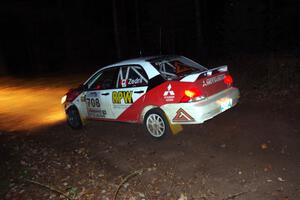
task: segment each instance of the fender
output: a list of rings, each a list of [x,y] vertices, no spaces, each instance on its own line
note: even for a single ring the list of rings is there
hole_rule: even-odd
[[[159,106],[149,105],[147,106],[143,109],[143,110],[140,115],[140,122],[143,123],[145,114],[150,110],[154,108],[157,108]]]

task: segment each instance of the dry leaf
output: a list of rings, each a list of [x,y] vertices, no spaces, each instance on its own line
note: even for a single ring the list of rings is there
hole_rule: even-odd
[[[263,150],[268,148],[268,145],[266,143],[262,143],[264,144],[261,144],[261,149],[263,149]]]

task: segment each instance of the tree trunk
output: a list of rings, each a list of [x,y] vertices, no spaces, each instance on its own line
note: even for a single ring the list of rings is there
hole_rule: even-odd
[[[139,13],[139,9],[138,0],[135,0],[135,13],[136,29],[136,39],[137,43],[138,51],[139,56],[142,56],[141,38],[140,31]]]
[[[120,39],[119,26],[118,21],[117,17],[118,19],[117,13],[116,0],[112,0],[113,18],[114,28],[114,32],[115,42],[117,53],[117,58],[120,59],[121,57],[121,52]]]
[[[196,27],[196,46],[197,56],[201,58],[203,58],[205,57],[204,52],[205,54],[204,45],[203,32],[202,28],[202,24],[201,9],[202,5],[200,4],[200,0],[194,0],[195,8]]]
[[[0,47],[0,75],[2,75],[6,74],[7,70],[6,72],[6,67],[3,54],[2,55],[2,51]]]

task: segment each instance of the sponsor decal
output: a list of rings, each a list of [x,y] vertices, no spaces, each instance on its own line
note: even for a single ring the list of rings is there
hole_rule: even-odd
[[[174,101],[175,95],[174,91],[170,89],[172,89],[172,87],[170,83],[167,87],[167,89],[164,93],[163,95],[165,100],[168,101]]]
[[[91,118],[105,118],[106,116],[106,112],[107,114],[106,110],[101,109],[100,107],[101,107],[99,98],[91,97],[86,97],[85,100],[87,107],[88,116]]]
[[[223,74],[210,78],[205,79],[207,80],[203,80],[203,87],[205,87],[211,85],[224,79],[225,75]]]
[[[96,107],[100,108],[100,100],[98,98],[94,98],[86,97],[85,100],[88,108],[94,108]]]
[[[125,104],[129,104],[133,103],[132,94],[134,92],[130,91],[116,91],[112,92],[112,100],[113,104],[121,104],[122,101],[122,99]]]
[[[90,97],[97,97],[98,95],[98,93],[96,92],[88,92],[87,96]]]
[[[100,110],[90,109],[88,110],[89,116],[89,117],[94,118],[105,118],[107,113],[106,110]]]
[[[125,79],[121,79],[120,81],[121,87],[127,87],[127,82],[129,82]]]
[[[142,82],[142,78],[138,78],[134,79],[129,78],[128,83],[128,85],[135,85],[143,83]]]
[[[189,115],[186,111],[181,108],[176,112],[176,116],[175,116],[172,121],[175,122],[193,122],[195,121],[194,118]]]

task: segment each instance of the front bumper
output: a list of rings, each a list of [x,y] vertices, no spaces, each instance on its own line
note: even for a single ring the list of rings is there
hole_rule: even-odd
[[[239,99],[240,95],[238,88],[231,87],[207,98],[201,101],[197,102],[187,103],[165,104],[161,108],[169,119],[170,124],[198,124],[202,123],[207,120],[212,118],[217,115],[229,109],[237,104]]]

